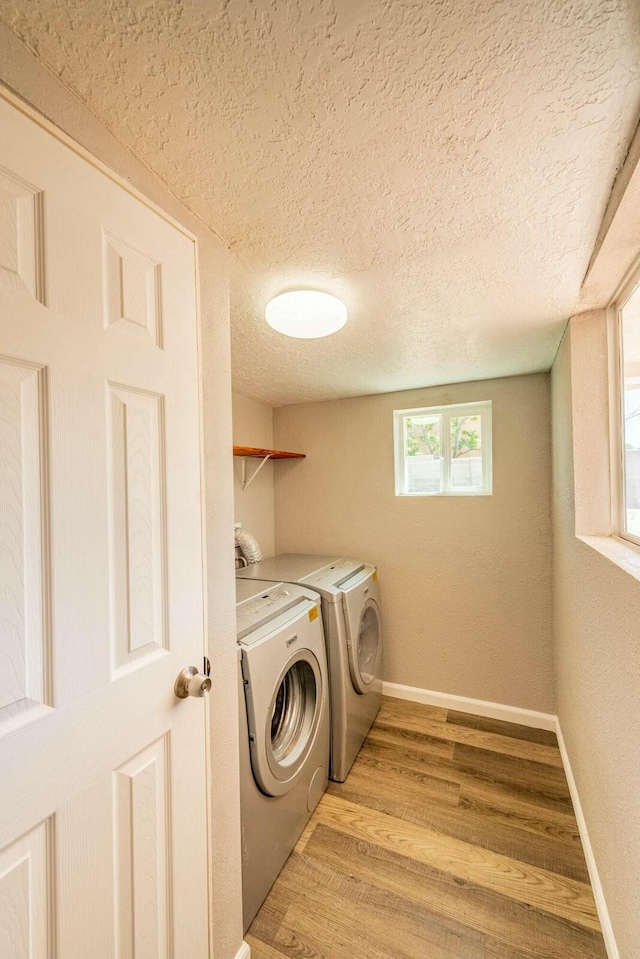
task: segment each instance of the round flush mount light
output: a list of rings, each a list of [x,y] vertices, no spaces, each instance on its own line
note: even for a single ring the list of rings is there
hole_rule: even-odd
[[[281,294],[270,301],[266,308],[266,321],[273,329],[287,336],[298,338],[319,338],[335,333],[344,326],[347,320],[347,309],[344,303],[333,295],[318,291],[308,290],[297,290]]]

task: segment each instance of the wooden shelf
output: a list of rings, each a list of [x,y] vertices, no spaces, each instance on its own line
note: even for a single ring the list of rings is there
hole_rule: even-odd
[[[233,446],[233,455],[242,458],[241,464],[242,468],[241,477],[241,489],[245,491],[263,467],[269,460],[276,459],[284,459],[305,458],[305,454],[275,450],[242,446]],[[246,458],[256,458],[262,460],[250,477],[247,477],[246,468]]]
[[[305,458],[306,454],[267,449],[239,446],[233,446],[233,455],[235,456],[259,458],[263,459],[267,457],[274,459]]]

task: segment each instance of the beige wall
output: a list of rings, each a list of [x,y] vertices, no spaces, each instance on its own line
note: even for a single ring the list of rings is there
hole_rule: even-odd
[[[274,434],[277,447],[305,452],[306,460],[279,463],[275,474],[276,552],[290,551],[346,554],[371,560],[379,566],[385,633],[385,677],[388,681],[537,710],[554,711],[551,627],[551,551],[549,375],[534,375],[279,408],[274,411]],[[394,493],[393,409],[493,400],[494,495],[490,497],[396,497]]]
[[[244,492],[241,487],[241,458],[234,458],[234,498],[235,520],[255,536],[260,544],[265,558],[273,555],[275,550],[274,513],[274,485],[273,472],[277,465],[268,462]],[[233,444],[273,449],[273,408],[234,392],[232,401],[233,415]],[[259,459],[247,459],[245,465],[249,477],[260,463]]]
[[[601,527],[603,497],[609,494],[588,478],[594,472],[584,460],[586,446],[601,452],[606,433],[601,385],[606,376],[606,316],[603,312],[572,320],[552,369],[554,564],[555,647],[558,714],[582,805],[621,959],[637,959],[640,940],[640,637],[638,610],[640,606],[640,573],[632,574],[600,551],[616,547],[610,538],[593,545],[575,536],[576,513],[583,526],[585,503],[601,504],[594,523]],[[618,544],[621,558],[637,559],[637,551]],[[576,510],[576,490],[580,508]]]
[[[229,341],[229,256],[225,248],[107,131],[6,27],[0,25],[0,79],[87,149],[197,235],[199,242],[199,267],[201,286],[202,363],[204,384],[204,420],[206,519],[207,529],[208,637],[214,687],[210,698],[212,779],[212,883],[213,889],[212,934],[216,959],[232,959],[242,942],[237,711],[237,671],[235,629],[235,591],[233,573],[233,500],[231,460],[231,399]]]

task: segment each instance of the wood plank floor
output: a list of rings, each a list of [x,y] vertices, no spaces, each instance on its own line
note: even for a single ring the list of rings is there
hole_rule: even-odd
[[[331,784],[246,936],[256,959],[607,959],[555,734],[436,708],[387,698],[345,784]]]

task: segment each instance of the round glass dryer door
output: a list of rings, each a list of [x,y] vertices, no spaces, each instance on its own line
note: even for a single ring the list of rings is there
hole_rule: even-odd
[[[319,717],[322,694],[320,672],[317,660],[306,650],[300,657],[288,663],[276,687],[270,710],[270,721],[267,730],[267,755],[270,769],[275,777],[281,781],[290,779],[302,765],[313,743]]]
[[[351,665],[352,677],[356,689],[362,693],[366,692],[376,675],[376,669],[380,653],[381,633],[378,606],[371,600],[365,604],[361,614],[356,640],[352,647]]]

